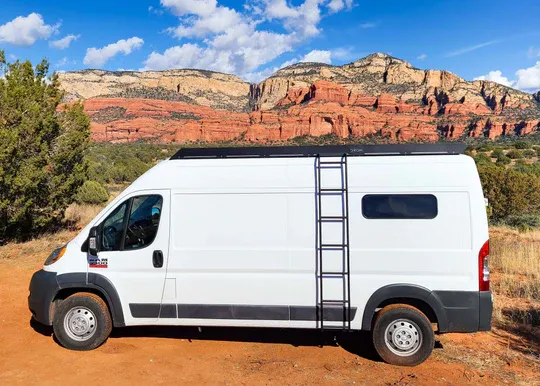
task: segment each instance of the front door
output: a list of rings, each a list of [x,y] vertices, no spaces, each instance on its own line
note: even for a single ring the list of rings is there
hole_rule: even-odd
[[[170,190],[146,190],[128,195],[117,205],[109,211],[99,225],[100,244],[100,251],[97,258],[89,258],[89,271],[105,276],[109,279],[117,291],[121,301],[126,324],[144,324],[153,322],[158,319],[166,272],[168,254],[169,232]]]

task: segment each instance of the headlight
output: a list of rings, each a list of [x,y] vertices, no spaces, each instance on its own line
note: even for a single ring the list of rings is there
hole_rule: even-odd
[[[58,261],[64,254],[66,250],[66,246],[64,246],[56,249],[49,255],[44,264],[46,266],[50,265]]]

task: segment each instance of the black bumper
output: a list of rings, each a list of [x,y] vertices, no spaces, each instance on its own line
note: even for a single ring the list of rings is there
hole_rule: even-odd
[[[34,273],[30,282],[30,293],[28,297],[28,306],[34,319],[40,323],[48,326],[52,325],[51,314],[51,309],[53,305],[52,301],[59,288],[56,273],[41,270]]]
[[[439,332],[465,332],[488,331],[491,329],[492,308],[492,296],[490,291],[434,291],[433,294],[439,301],[442,306],[446,318],[446,322],[441,330],[441,323],[439,323]]]

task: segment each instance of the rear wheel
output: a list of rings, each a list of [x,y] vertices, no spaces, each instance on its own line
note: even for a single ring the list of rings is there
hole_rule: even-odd
[[[56,309],[53,324],[54,335],[58,341],[63,347],[74,350],[91,350],[101,345],[108,337],[112,329],[112,320],[106,303],[98,296],[92,293],[77,293],[62,301]]]
[[[405,305],[392,305],[385,308],[378,313],[372,332],[373,343],[377,352],[384,361],[391,364],[405,366],[412,366],[417,365],[425,361],[430,355],[434,347],[434,333],[430,322],[422,312],[413,307]]]

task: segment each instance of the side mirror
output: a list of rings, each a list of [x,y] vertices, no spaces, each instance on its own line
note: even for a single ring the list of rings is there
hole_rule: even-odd
[[[90,229],[88,241],[88,250],[89,254],[93,256],[97,256],[99,251],[100,242],[99,237],[98,227],[96,226]]]

